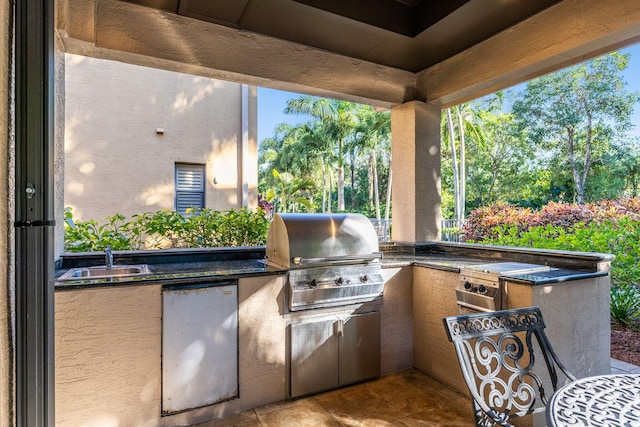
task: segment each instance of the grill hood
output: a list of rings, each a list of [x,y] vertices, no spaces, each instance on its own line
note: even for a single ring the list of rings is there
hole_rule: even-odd
[[[269,264],[287,268],[331,263],[350,262],[361,260],[372,260],[380,257],[377,234],[371,222],[362,214],[300,214],[275,214],[268,232],[266,248],[266,257]]]

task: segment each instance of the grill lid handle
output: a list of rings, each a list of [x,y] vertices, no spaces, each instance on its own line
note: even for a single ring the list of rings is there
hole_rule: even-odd
[[[324,263],[347,262],[362,261],[371,262],[375,262],[383,258],[382,252],[375,252],[370,254],[364,255],[336,256],[332,257],[305,258],[301,257],[292,257],[292,263],[296,265],[311,264]]]

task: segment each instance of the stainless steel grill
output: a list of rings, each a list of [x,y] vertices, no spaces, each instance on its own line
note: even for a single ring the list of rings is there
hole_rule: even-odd
[[[350,266],[308,268],[291,271],[289,279],[290,284],[289,303],[290,310],[294,311],[303,309],[320,308],[369,301],[382,295],[384,282],[378,265],[352,265]]]
[[[367,218],[358,214],[276,214],[268,232],[266,251],[267,262],[272,265],[289,269],[288,294],[289,310],[293,311],[317,308],[330,307],[369,301],[379,297],[383,294],[384,281],[380,271],[380,260],[383,256],[379,251],[377,235],[373,226]]]
[[[267,238],[266,255],[268,264],[290,270],[286,291],[288,303],[287,332],[289,341],[288,364],[289,397],[294,397],[311,394],[380,376],[380,304],[384,286],[377,235],[373,226],[367,218],[358,214],[275,214]]]

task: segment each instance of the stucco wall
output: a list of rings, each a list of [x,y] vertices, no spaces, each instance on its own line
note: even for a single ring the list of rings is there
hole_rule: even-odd
[[[14,295],[13,262],[14,256],[11,249],[13,245],[13,235],[10,230],[13,222],[15,209],[9,199],[9,195],[13,186],[12,162],[13,155],[12,144],[13,132],[9,114],[10,108],[10,60],[11,56],[10,41],[10,2],[6,0],[0,0],[0,28],[6,29],[0,33],[0,91],[0,157],[9,161],[0,161],[0,425],[5,426],[13,425],[14,414],[13,407],[13,378],[12,337],[9,331],[13,330],[13,301]]]
[[[162,285],[111,287],[61,291],[55,293],[55,311],[56,379],[55,392],[56,426],[186,426],[266,404],[284,400],[286,396],[285,350],[286,349],[283,288],[286,276],[265,276],[239,279],[238,298],[239,398],[161,418],[162,386]]]
[[[160,415],[161,313],[161,285],[153,286],[93,289],[82,291],[57,292],[55,296],[55,342],[56,350],[55,371],[56,381],[55,402],[56,412],[55,421],[57,426],[107,425],[114,426],[156,426]]]
[[[74,218],[102,220],[108,215],[119,213],[126,215],[174,208],[174,166],[176,162],[206,164],[206,207],[219,210],[241,207],[243,178],[249,195],[249,207],[256,206],[257,173],[241,174],[241,165],[248,165],[248,170],[257,170],[256,111],[256,90],[246,91],[249,130],[243,146],[242,111],[242,85],[208,78],[76,55],[67,55],[65,67],[65,189],[64,204],[73,208]],[[165,133],[156,133],[159,127]]]

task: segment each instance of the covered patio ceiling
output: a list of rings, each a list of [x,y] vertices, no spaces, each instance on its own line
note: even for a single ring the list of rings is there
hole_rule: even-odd
[[[521,82],[542,74],[636,42],[640,39],[640,7],[635,0],[273,0],[61,0],[57,4],[57,26],[61,49],[67,52],[118,60],[250,84],[357,101],[388,108],[411,101],[426,101],[442,106],[453,105]]]
[[[559,0],[540,0],[516,1],[494,0],[271,0],[223,0],[219,1],[201,0],[129,0],[134,3],[156,8],[240,30],[288,41],[360,60],[416,73],[447,59],[538,13]]]

